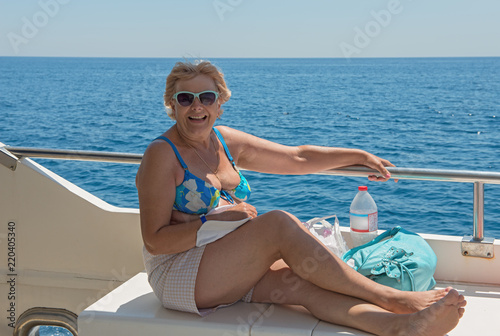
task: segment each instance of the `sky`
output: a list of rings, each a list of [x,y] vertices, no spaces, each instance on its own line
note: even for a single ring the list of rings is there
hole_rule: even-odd
[[[0,0],[0,56],[121,57],[172,57],[176,58],[255,57],[346,57],[445,57],[500,56],[500,0],[343,0],[143,0]]]

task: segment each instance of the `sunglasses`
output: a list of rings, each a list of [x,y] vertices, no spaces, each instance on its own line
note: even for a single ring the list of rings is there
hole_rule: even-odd
[[[173,98],[175,98],[178,104],[185,107],[190,106],[194,101],[197,97],[201,103],[206,106],[212,105],[217,99],[219,95],[216,91],[204,91],[197,93],[190,92],[186,91],[181,91],[174,94]]]

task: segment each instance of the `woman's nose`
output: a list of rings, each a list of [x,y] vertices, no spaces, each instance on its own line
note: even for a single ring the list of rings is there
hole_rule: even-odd
[[[198,109],[202,107],[203,107],[203,105],[199,99],[200,98],[196,97],[195,98],[191,106],[192,109]]]

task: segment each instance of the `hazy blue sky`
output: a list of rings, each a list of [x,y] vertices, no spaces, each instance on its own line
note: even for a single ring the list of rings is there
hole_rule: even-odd
[[[347,0],[343,1],[297,0],[147,0],[143,1],[119,0],[0,0],[0,56],[58,56],[153,57],[404,57],[447,56],[500,56],[500,0],[471,1],[453,0]]]

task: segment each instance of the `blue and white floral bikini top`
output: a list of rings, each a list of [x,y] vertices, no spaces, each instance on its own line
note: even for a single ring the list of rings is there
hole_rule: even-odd
[[[252,193],[248,182],[237,168],[226,144],[222,136],[218,130],[214,128],[213,129],[224,148],[225,152],[233,167],[238,173],[240,177],[240,183],[234,190],[219,190],[209,183],[191,173],[183,160],[174,144],[168,138],[161,136],[157,138],[165,141],[170,144],[176,155],[181,165],[185,169],[184,180],[180,185],[176,187],[176,196],[173,208],[179,211],[191,214],[205,214],[214,208],[217,207],[221,197],[233,204],[235,199],[239,201],[247,201]]]

